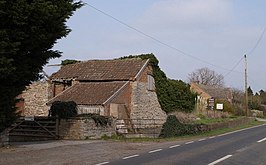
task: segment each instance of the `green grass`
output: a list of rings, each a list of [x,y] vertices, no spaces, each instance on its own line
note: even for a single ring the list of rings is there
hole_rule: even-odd
[[[130,142],[157,142],[174,141],[190,139],[194,139],[206,137],[219,135],[222,134],[238,130],[255,126],[264,124],[266,122],[253,121],[247,124],[243,125],[241,125],[236,127],[232,127],[228,128],[218,129],[202,133],[191,135],[187,135],[175,137],[167,138],[149,138],[145,137],[135,138],[126,138],[122,136],[117,136],[117,135],[110,137],[105,136],[100,139],[107,140],[123,141]]]
[[[244,116],[235,117],[237,116],[232,116],[228,118],[203,118],[200,120],[195,121],[194,123],[197,124],[206,124],[217,123],[230,121],[238,119],[244,118]]]
[[[213,130],[208,132],[206,132],[194,135],[187,135],[180,138],[186,137],[187,138],[194,137],[192,138],[199,137],[205,137],[218,135],[234,131],[242,129],[251,127],[261,125],[265,123],[266,122],[262,122],[256,121],[255,120],[247,124],[242,125],[235,127],[226,128]]]

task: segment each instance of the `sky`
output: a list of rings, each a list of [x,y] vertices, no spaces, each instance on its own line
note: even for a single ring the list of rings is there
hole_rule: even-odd
[[[48,65],[61,63],[61,60],[70,59],[82,60],[103,59],[111,59],[129,55],[135,55],[152,53],[158,58],[160,68],[166,73],[167,77],[187,82],[189,73],[201,68],[206,67],[225,77],[225,86],[244,90],[244,61],[243,56],[247,54],[248,76],[248,84],[255,93],[261,89],[266,90],[266,33],[266,1],[264,0],[82,0],[87,4],[73,14],[67,22],[67,26],[72,30],[68,36],[57,41],[53,49],[63,52],[61,58],[50,60]],[[57,71],[60,67],[50,66],[45,66],[44,70],[49,74]]]

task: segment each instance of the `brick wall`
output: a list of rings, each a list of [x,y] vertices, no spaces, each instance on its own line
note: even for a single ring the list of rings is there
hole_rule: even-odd
[[[129,115],[131,111],[131,105],[130,107],[131,101],[131,96],[132,90],[130,84],[128,83],[125,87],[111,102],[112,105],[113,103],[113,107],[115,103],[118,107],[118,111],[117,113],[121,113],[117,115],[120,116],[125,116],[126,119]],[[106,109],[110,110],[110,111],[106,113],[108,116],[111,115],[111,111],[112,111],[111,108],[113,108],[109,105],[111,104],[108,104]],[[119,107],[123,106],[125,107],[123,108],[119,108]]]

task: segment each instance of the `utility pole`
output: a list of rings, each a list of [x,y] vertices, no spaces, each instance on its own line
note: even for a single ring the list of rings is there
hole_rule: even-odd
[[[247,117],[248,115],[248,92],[247,88],[248,90],[247,83],[247,58],[245,54],[244,56],[245,60],[245,64],[244,68],[245,72],[245,111]]]

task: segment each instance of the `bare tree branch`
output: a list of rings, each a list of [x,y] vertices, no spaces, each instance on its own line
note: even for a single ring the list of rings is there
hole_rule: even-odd
[[[210,68],[204,67],[206,68],[200,68],[193,72],[188,75],[188,79],[190,83],[192,82],[196,82],[200,84],[212,86],[224,86],[224,79],[223,75],[219,74],[214,71],[209,69]]]

